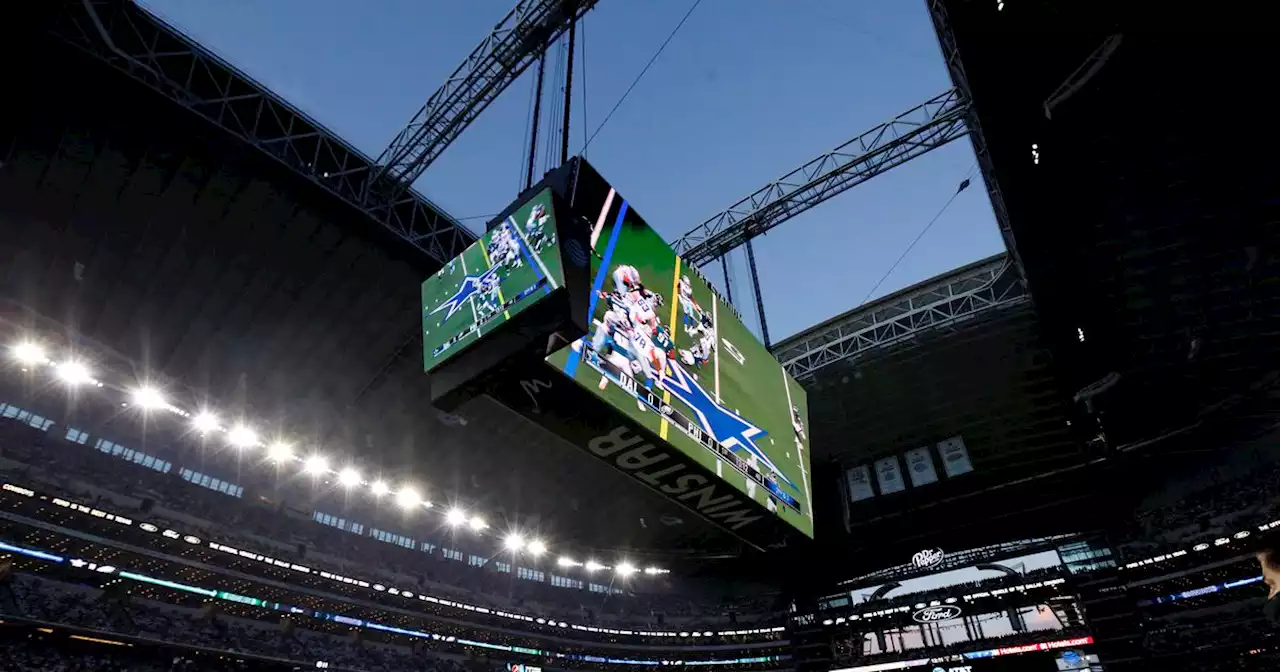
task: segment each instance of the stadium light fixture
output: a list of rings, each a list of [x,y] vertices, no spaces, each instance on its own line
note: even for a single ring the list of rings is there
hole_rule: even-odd
[[[624,561],[618,564],[615,570],[617,574],[624,577],[628,577],[634,574],[638,571],[636,567],[628,562]]]
[[[56,369],[57,377],[67,384],[72,386],[76,386],[85,383],[94,382],[90,371],[83,363],[73,360],[68,360],[57,365]]]
[[[545,543],[537,538],[529,542],[527,546],[527,550],[530,555],[534,557],[538,557],[547,551],[547,547]]]
[[[34,365],[44,363],[48,361],[47,354],[44,348],[37,343],[29,341],[25,341],[14,345],[10,348],[11,355],[21,364],[26,365]]]
[[[314,455],[306,459],[304,466],[305,472],[311,475],[316,476],[320,475],[326,472],[328,467],[327,459],[320,455]]]
[[[665,569],[653,566],[649,566],[651,567],[647,567],[642,571],[647,575],[658,575],[669,574],[670,570]]]
[[[504,540],[504,545],[506,549],[514,552],[518,552],[524,548],[525,542],[524,537],[517,532],[512,532],[507,535]]]
[[[448,512],[446,516],[446,522],[453,526],[459,526],[467,522],[467,516],[466,512],[459,508],[455,507]]]
[[[144,385],[135,389],[131,393],[131,397],[134,404],[146,410],[153,410],[167,407],[167,403],[162,393],[154,387],[148,385]]]
[[[403,486],[397,493],[396,498],[397,504],[402,508],[407,510],[417,506],[420,501],[420,497],[417,491],[412,486]]]
[[[256,446],[259,442],[259,438],[256,432],[245,424],[241,424],[234,427],[228,432],[227,439],[230,444],[236,448],[245,449]]]
[[[193,427],[198,433],[205,434],[215,431],[220,428],[218,416],[208,411],[202,411],[196,415],[192,422]]]
[[[376,497],[380,497],[389,493],[390,491],[390,487],[385,481],[377,480],[371,486],[371,492]]]
[[[587,560],[584,565],[585,570],[588,572],[592,572],[606,568],[605,566],[593,560]]]
[[[292,445],[282,441],[277,441],[268,449],[268,458],[276,463],[287,461],[293,458]]]
[[[488,526],[485,520],[480,515],[475,515],[470,518],[469,525],[473,531],[479,532],[487,528]]]
[[[343,486],[348,488],[357,485],[361,482],[361,478],[359,472],[355,469],[351,467],[346,467],[339,472],[338,479],[339,483]]]
[[[571,567],[581,566],[583,564],[576,561],[566,556],[562,556],[557,559],[557,565],[564,568]]]

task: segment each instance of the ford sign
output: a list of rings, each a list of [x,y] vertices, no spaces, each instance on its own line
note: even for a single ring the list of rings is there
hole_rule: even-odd
[[[916,611],[912,614],[912,618],[915,622],[923,624],[949,620],[960,616],[962,612],[961,608],[955,605],[943,605],[923,608]]]
[[[925,568],[934,566],[938,564],[943,560],[944,554],[942,550],[936,548],[922,550],[914,554],[912,558],[912,565],[916,568]]]

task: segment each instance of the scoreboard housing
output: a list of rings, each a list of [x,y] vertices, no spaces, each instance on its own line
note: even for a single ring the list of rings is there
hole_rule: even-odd
[[[648,226],[629,203],[586,161],[576,157],[526,192],[493,221],[478,244],[493,250],[496,237],[511,242],[511,229],[528,221],[534,203],[550,204],[540,251],[548,282],[513,267],[502,284],[505,300],[490,297],[485,322],[454,345],[452,354],[437,357],[440,338],[424,333],[424,357],[436,405],[448,411],[479,393],[488,396],[759,549],[775,545],[794,535],[813,536],[804,391],[740,322],[734,310]],[[441,300],[456,296],[455,287],[495,268],[494,258],[468,251],[490,268],[441,274],[424,282],[424,332],[430,324],[427,315],[441,315]],[[526,268],[534,260],[529,239],[516,236]],[[564,278],[551,287],[557,260]],[[471,306],[448,309],[469,319]],[[516,311],[508,295],[522,297]]]

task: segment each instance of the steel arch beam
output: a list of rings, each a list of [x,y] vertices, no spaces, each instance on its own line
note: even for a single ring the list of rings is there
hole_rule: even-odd
[[[521,0],[493,29],[439,88],[430,97],[378,158],[378,176],[393,185],[411,185],[422,173],[462,132],[468,125],[536,60],[550,43],[556,39],[596,4],[597,0]]]
[[[893,345],[913,338],[922,333],[971,319],[981,314],[1029,302],[1029,297],[1012,260],[1006,253],[958,270],[853,311],[787,340],[773,349],[774,355],[797,380],[806,380],[821,368],[862,355],[874,349]]]
[[[966,122],[969,106],[966,97],[957,89],[951,89],[867,131],[772,182],[682,236],[673,243],[674,250],[689,263],[700,266],[726,254],[752,238],[763,234],[791,218],[875,176],[955,140],[969,132]]]
[[[369,213],[363,196],[375,165],[373,160],[230,64],[215,55],[157,17],[128,0],[70,0],[62,3],[52,35],[130,76],[249,145],[362,212]],[[438,263],[449,261],[473,241],[476,237],[441,208],[413,190],[402,190],[394,208],[385,208],[374,220]]]

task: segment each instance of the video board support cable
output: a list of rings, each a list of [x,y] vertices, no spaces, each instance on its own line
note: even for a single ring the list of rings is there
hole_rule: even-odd
[[[569,149],[573,75],[574,57],[576,45],[576,21],[569,26],[564,85],[564,94],[561,139],[561,152],[559,165],[563,165],[569,161]]]
[[[539,127],[541,122],[541,114],[542,100],[544,96],[544,83],[546,59],[545,47],[538,61],[537,75],[534,86],[535,91],[533,105],[528,158],[525,180],[521,192],[527,190],[532,186],[535,170]]]
[[[772,348],[769,336],[766,316],[753,246],[749,238],[745,243],[756,308],[761,330],[762,342],[766,349]]]

